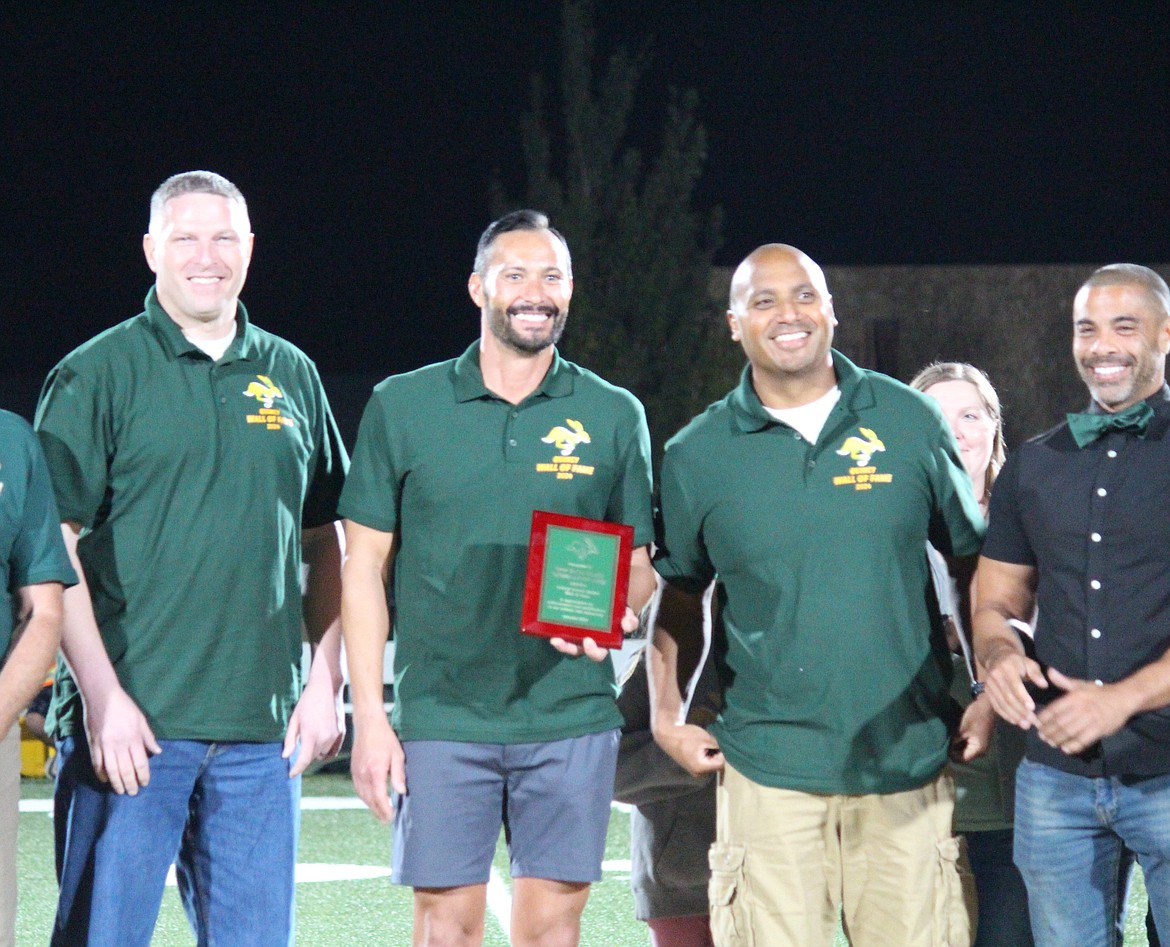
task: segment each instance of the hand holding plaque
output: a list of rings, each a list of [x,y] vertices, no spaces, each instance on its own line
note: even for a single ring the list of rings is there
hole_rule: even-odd
[[[634,531],[631,526],[535,510],[533,514],[521,625],[522,633],[549,638],[557,637],[578,642],[590,637],[599,645],[613,649],[621,647],[623,636],[621,621],[625,612]]]

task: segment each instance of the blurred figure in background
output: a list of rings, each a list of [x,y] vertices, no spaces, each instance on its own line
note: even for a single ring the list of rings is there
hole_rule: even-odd
[[[58,514],[45,461],[32,430],[23,418],[0,410],[0,947],[15,945],[16,880],[16,841],[20,787],[20,732],[16,722],[42,681],[54,658],[60,638],[63,610],[63,587],[77,583],[61,536]]]
[[[1012,858],[1015,769],[1024,753],[1023,733],[996,720],[989,697],[979,691],[970,652],[970,587],[957,588],[950,580],[940,554],[929,548],[941,612],[947,619],[955,667],[951,695],[965,710],[950,768],[956,783],[955,830],[965,837],[967,854],[975,882],[978,904],[975,947],[1030,947],[1033,943],[1028,917],[1026,888]],[[998,395],[983,372],[967,363],[943,362],[929,365],[909,383],[938,402],[954,434],[964,464],[971,477],[981,509],[986,514],[992,487],[1006,457],[1002,414]]]
[[[624,719],[615,783],[614,799],[634,806],[630,823],[631,879],[637,918],[648,923],[651,947],[713,947],[708,906],[709,865],[708,852],[715,839],[715,773],[691,775],[664,752],[653,739],[650,724],[650,702],[644,650],[633,655],[622,678],[618,704]],[[686,723],[706,727],[715,721],[721,702],[713,661],[712,630],[704,635],[706,646],[679,656],[679,686],[686,698]],[[711,619],[717,585],[713,583],[704,599],[705,620]],[[654,617],[649,613],[645,622],[652,626]]]

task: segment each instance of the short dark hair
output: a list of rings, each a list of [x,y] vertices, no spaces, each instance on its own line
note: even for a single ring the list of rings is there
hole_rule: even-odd
[[[153,193],[150,204],[150,224],[164,215],[166,203],[170,200],[190,193],[206,193],[220,196],[240,203],[247,213],[247,202],[239,188],[226,178],[214,172],[199,170],[174,174],[164,181]]]
[[[1082,284],[1081,288],[1125,285],[1140,288],[1163,313],[1163,318],[1170,318],[1170,291],[1165,280],[1155,271],[1145,266],[1129,263],[1118,263],[1105,266],[1098,269]]]
[[[521,209],[509,213],[490,224],[484,231],[478,242],[473,268],[473,272],[483,275],[485,270],[487,257],[491,247],[499,236],[505,233],[516,231],[536,231],[543,230],[549,232],[564,245],[568,254],[567,240],[558,230],[552,227],[546,214],[540,211],[531,209]]]

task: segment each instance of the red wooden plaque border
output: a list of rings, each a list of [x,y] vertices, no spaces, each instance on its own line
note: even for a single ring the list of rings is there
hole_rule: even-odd
[[[558,637],[579,643],[587,637],[592,638],[598,645],[612,649],[621,648],[624,637],[621,621],[625,613],[634,530],[628,525],[538,510],[533,512],[521,623],[521,633],[546,638]],[[547,532],[550,526],[617,536],[619,541],[610,632],[606,633],[539,619],[540,594],[546,551]]]

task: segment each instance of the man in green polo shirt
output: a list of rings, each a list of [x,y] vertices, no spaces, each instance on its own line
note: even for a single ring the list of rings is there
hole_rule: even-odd
[[[823,274],[815,262],[794,247],[766,244],[737,268],[732,284],[728,325],[749,359],[739,386],[692,421],[668,443],[663,463],[656,567],[667,582],[650,656],[655,737],[691,773],[722,770],[717,795],[717,841],[712,850],[711,918],[717,944],[810,947],[832,944],[840,911],[854,947],[968,947],[970,935],[960,892],[951,827],[953,790],[942,770],[949,748],[945,712],[951,665],[944,636],[928,611],[926,541],[950,556],[972,556],[979,548],[984,523],[946,421],[929,399],[890,378],[858,368],[831,348],[835,318]],[[697,597],[716,574],[720,578],[725,634],[714,646],[725,695],[723,712],[710,732],[681,723],[675,668],[678,643],[699,634]]]
[[[642,408],[632,396],[560,357],[554,347],[567,317],[572,281],[569,248],[540,212],[519,210],[490,225],[481,238],[468,291],[481,312],[480,338],[459,358],[388,379],[376,387],[362,422],[341,509],[348,522],[342,618],[355,707],[354,782],[361,797],[382,820],[394,818],[393,880],[415,888],[415,945],[475,945],[482,941],[487,882],[502,819],[507,829],[514,883],[511,943],[575,945],[590,883],[600,876],[621,721],[608,654],[587,638],[583,646],[521,635],[520,620],[532,512],[538,510],[631,524],[635,533],[628,603],[640,609],[655,587],[646,547],[652,536],[649,441]],[[382,661],[389,628],[385,581],[394,575],[395,697],[392,728],[383,710]],[[636,629],[637,620],[627,608],[625,628]],[[393,809],[387,793],[388,778],[396,793]]]
[[[340,544],[335,519],[347,459],[313,363],[294,346],[254,326],[240,299],[253,244],[245,199],[231,182],[211,172],[192,172],[168,178],[153,195],[144,252],[156,279],[141,314],[98,335],[66,357],[50,374],[38,409],[37,426],[53,478],[65,539],[83,582],[66,595],[63,654],[49,720],[62,756],[55,798],[60,895],[53,944],[148,945],[170,865],[175,862],[183,902],[200,943],[273,945],[291,942],[300,774],[313,759],[334,753],[342,734],[338,721]],[[302,628],[318,646],[305,684],[301,672]],[[308,569],[302,610],[301,563]]]
[[[49,477],[39,445],[28,423],[12,413],[0,410],[0,947],[14,947],[16,906],[16,841],[20,787],[20,728],[16,721],[41,686],[57,652],[63,611],[63,587],[77,583],[64,546]]]

